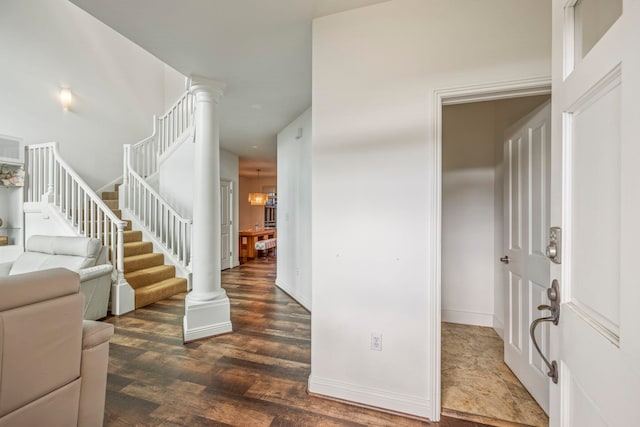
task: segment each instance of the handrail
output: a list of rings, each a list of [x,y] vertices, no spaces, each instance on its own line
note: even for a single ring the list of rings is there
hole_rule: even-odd
[[[156,125],[158,121],[154,116],[154,131],[152,135],[131,146],[134,153],[132,156],[132,165],[131,165],[138,174],[146,178],[156,173],[158,168],[157,143],[156,131],[157,127]]]
[[[183,134],[193,126],[194,119],[195,105],[194,98],[190,91],[186,90],[180,97],[168,110],[166,113],[159,117],[154,116],[153,123],[153,131],[152,135],[131,146],[131,164],[134,169],[142,178],[147,178],[155,174],[158,170],[158,160],[165,153],[181,138]]]
[[[181,96],[168,110],[164,115],[158,118],[158,156],[162,156],[184,133],[188,129],[193,125],[195,106],[194,97],[188,89]]]
[[[123,180],[124,188],[123,207],[132,213],[169,253],[173,255],[182,266],[189,267],[191,252],[191,242],[192,220],[184,218],[173,208],[136,172],[131,163],[131,145],[124,145],[124,171]]]
[[[101,239],[103,245],[109,248],[112,262],[116,260],[116,269],[119,282],[124,279],[124,232],[127,222],[118,218],[104,202],[89,186],[59,155],[57,142],[46,143],[26,146],[26,168],[28,183],[26,194],[26,202],[47,202],[53,204],[66,218],[79,235]]]

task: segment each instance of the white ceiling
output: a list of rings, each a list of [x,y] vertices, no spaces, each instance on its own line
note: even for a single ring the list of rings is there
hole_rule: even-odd
[[[311,105],[311,20],[315,18],[389,0],[108,0],[70,0],[185,75],[196,74],[228,83],[221,105],[221,146],[241,156],[241,168],[246,171],[262,168],[261,176],[270,174],[264,162],[270,163],[275,175],[276,134]]]

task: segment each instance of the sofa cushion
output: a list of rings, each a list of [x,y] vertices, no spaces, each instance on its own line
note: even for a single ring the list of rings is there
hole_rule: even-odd
[[[39,270],[59,267],[77,271],[87,267],[91,267],[96,265],[96,261],[100,255],[102,248],[100,240],[86,237],[46,236],[31,236],[27,242],[25,252],[19,256],[13,264],[9,273],[10,275],[21,274]]]
[[[80,279],[78,273],[73,272],[63,269],[54,269],[56,270],[40,271],[29,274],[7,277],[0,279],[0,292],[2,292],[2,299],[0,299],[0,312],[23,306],[78,293],[80,288]],[[3,337],[0,332],[0,339]]]
[[[75,256],[59,255],[53,255],[36,252],[26,252],[13,263],[9,275],[14,275],[55,268],[66,268],[73,271],[79,271],[85,263],[85,258]]]
[[[50,236],[34,235],[29,238],[26,245],[26,251],[47,253],[54,255],[66,255],[83,257],[93,261],[93,265],[85,265],[89,266],[95,265],[96,260],[102,247],[100,240],[88,237],[64,236]]]
[[[74,381],[80,376],[81,362],[83,296],[79,292],[79,275],[68,270],[58,269],[0,279],[0,360],[0,425],[48,425],[57,425],[43,419],[40,423],[34,424],[27,418],[9,416],[5,421],[3,416],[33,403],[43,396]],[[49,411],[70,410],[69,405],[62,408],[49,407]],[[74,392],[76,407],[79,397],[79,388]],[[42,414],[48,405],[35,411]]]

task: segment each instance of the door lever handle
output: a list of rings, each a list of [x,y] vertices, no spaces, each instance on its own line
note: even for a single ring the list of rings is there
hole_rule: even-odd
[[[546,373],[556,385],[558,381],[558,369],[556,360],[550,362],[542,352],[537,342],[535,335],[535,330],[538,325],[545,322],[550,322],[557,326],[559,319],[560,310],[559,291],[559,286],[558,281],[554,279],[551,288],[549,288],[547,294],[551,302],[550,305],[541,304],[536,308],[541,311],[546,310],[550,310],[552,315],[536,319],[531,323],[529,332],[533,344],[536,350],[548,368],[550,370]]]
[[[509,264],[510,260],[509,256],[507,255],[498,259],[500,260],[500,261],[506,264]]]
[[[558,374],[557,363],[554,359],[551,363],[542,352],[536,340],[535,334],[535,330],[537,326],[541,323],[546,322],[553,322],[554,316],[548,316],[541,318],[535,319],[530,326],[530,336],[534,346],[536,350],[548,368],[550,370],[546,373],[552,380],[555,385],[558,381]]]

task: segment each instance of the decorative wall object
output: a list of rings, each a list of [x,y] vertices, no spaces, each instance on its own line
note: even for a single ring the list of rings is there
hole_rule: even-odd
[[[22,139],[18,137],[0,134],[0,164],[4,163],[17,164],[24,164],[24,152]]]
[[[23,165],[7,164],[0,164],[0,185],[4,186],[13,187],[19,187],[24,186],[25,171]]]

